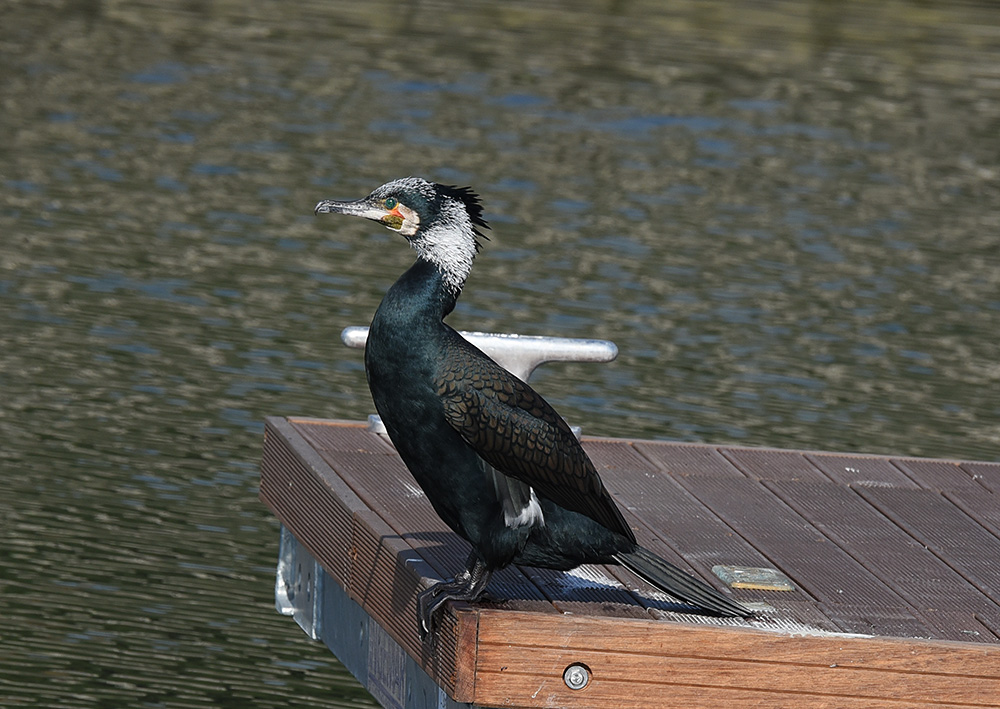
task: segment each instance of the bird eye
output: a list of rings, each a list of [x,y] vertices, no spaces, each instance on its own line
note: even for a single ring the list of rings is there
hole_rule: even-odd
[[[389,210],[393,209],[397,206],[398,202],[394,197],[389,197],[384,200],[384,207]]]

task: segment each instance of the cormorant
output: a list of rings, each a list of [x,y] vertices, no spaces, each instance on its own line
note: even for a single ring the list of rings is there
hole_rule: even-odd
[[[441,582],[421,593],[418,602],[421,633],[430,632],[436,613],[447,600],[476,601],[483,593],[493,572],[512,563],[567,571],[584,563],[621,564],[660,589],[713,615],[748,616],[749,610],[642,547],[603,484],[595,468],[564,419],[532,388],[500,366],[442,321],[454,308],[472,267],[486,223],[479,198],[470,188],[443,185],[411,177],[389,181],[359,201],[320,201],[314,212],[352,215],[373,220],[404,236],[417,253],[417,260],[389,289],[372,320],[365,351],[365,369],[374,404],[397,451],[441,519],[473,547],[465,569],[453,581]]]

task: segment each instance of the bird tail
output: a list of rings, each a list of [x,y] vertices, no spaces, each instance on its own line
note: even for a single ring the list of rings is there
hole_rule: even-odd
[[[641,546],[637,545],[631,552],[619,552],[614,558],[622,565],[663,591],[684,601],[715,615],[729,617],[748,617],[753,613],[708,585],[669,563]]]

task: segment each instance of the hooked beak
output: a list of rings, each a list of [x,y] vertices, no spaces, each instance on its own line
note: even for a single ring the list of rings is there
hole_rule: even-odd
[[[318,203],[314,210],[314,214],[318,214],[335,213],[361,217],[376,221],[380,221],[388,214],[384,208],[374,206],[366,200],[346,201],[323,200]]]
[[[367,198],[356,201],[344,201],[324,200],[319,202],[314,209],[314,214],[334,213],[360,217],[375,221],[390,229],[400,231],[406,218],[403,214],[399,212],[400,206],[396,206],[393,210],[387,210],[382,202]]]

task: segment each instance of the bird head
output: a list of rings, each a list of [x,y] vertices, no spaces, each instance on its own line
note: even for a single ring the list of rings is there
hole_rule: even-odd
[[[459,291],[467,278],[475,255],[480,247],[479,238],[488,238],[479,230],[488,226],[482,215],[482,208],[479,197],[470,188],[443,185],[412,176],[391,181],[377,188],[366,197],[355,201],[323,200],[316,205],[315,214],[336,213],[362,217],[379,223],[404,236],[417,252],[418,256],[438,266],[452,290]]]

